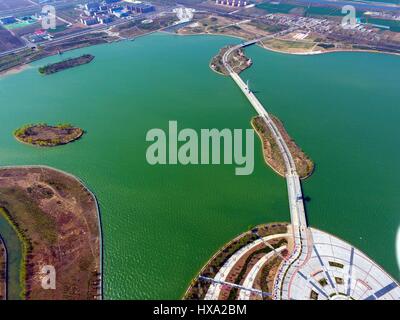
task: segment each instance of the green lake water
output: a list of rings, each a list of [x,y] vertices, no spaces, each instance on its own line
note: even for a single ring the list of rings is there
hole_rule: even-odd
[[[146,132],[153,127],[167,129],[169,120],[178,120],[178,128],[250,128],[249,120],[255,113],[233,81],[211,71],[208,66],[210,58],[223,46],[239,40],[220,36],[181,36],[155,34],[133,41],[85,48],[33,63],[29,69],[0,79],[0,165],[43,164],[64,170],[81,178],[98,197],[102,216],[104,239],[104,284],[105,298],[180,298],[193,277],[211,255],[228,240],[255,224],[276,221],[289,221],[289,215],[285,182],[264,164],[259,144],[256,140],[255,171],[251,176],[234,176],[234,165],[164,166],[150,166],[146,161]],[[398,186],[400,175],[394,170],[400,159],[397,124],[400,119],[398,80],[396,74],[400,67],[400,58],[392,56],[368,54],[343,53],[303,57],[272,53],[253,46],[247,50],[255,65],[243,74],[266,106],[283,120],[289,132],[317,164],[317,171],[304,185],[305,192],[311,199],[307,206],[311,225],[333,233],[362,249],[399,279],[395,255],[395,236],[399,223],[400,200]],[[66,146],[48,149],[36,148],[17,143],[11,132],[23,124],[36,122],[58,123],[69,122],[86,129],[87,133],[81,140]],[[37,71],[38,66],[83,53],[95,54],[95,60],[90,64],[49,76],[41,76]]]

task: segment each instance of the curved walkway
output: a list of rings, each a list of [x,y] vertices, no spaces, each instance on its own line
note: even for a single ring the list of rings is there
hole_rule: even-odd
[[[261,258],[257,262],[250,271],[248,275],[246,277],[243,283],[243,286],[249,288],[253,288],[254,284],[255,279],[256,280],[257,276],[262,269],[263,267],[268,261],[270,259],[275,255],[274,251],[268,253]],[[251,292],[249,291],[240,290],[238,300],[249,300],[251,296]],[[277,252],[281,252],[288,247],[284,245],[284,246],[280,247],[276,249]]]
[[[238,261],[247,253],[259,245],[263,245],[263,242],[268,241],[279,238],[285,237],[292,236],[289,232],[284,234],[278,234],[267,236],[261,239],[258,239],[243,247],[234,253],[228,260],[220,269],[216,275],[213,279],[219,282],[224,282],[229,274],[232,270]],[[219,296],[221,292],[221,285],[217,283],[212,283],[210,286],[204,299],[207,300],[218,300]]]

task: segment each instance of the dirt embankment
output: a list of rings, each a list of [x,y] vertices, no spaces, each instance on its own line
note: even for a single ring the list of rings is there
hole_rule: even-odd
[[[248,68],[252,65],[252,60],[246,57],[242,49],[239,49],[232,52],[229,56],[228,63],[233,69],[238,74]],[[230,47],[229,46],[221,49],[217,55],[213,57],[210,63],[210,68],[217,73],[225,75],[229,75],[229,73],[225,67],[223,63],[223,56]]]
[[[86,300],[99,299],[101,295],[101,233],[96,199],[78,180],[71,176],[53,169],[45,167],[17,167],[0,169],[0,211],[18,232],[23,248],[23,261],[20,272],[22,282],[26,287],[21,293],[21,297],[28,299],[41,300],[77,299]],[[56,289],[46,289],[41,286],[45,275],[43,267],[50,266],[54,267],[56,278]]]
[[[264,159],[271,168],[281,176],[285,176],[286,170],[285,163],[278,146],[270,130],[261,117],[257,116],[251,119],[251,123],[255,131],[256,131],[262,142]],[[282,123],[278,118],[271,116],[271,117],[278,128],[292,155],[295,163],[298,175],[302,180],[308,177],[314,172],[314,163],[301,149],[289,135],[286,131]]]
[[[33,145],[40,146],[51,147],[59,145],[67,144],[81,138],[84,133],[83,129],[75,127],[69,124],[62,124],[55,126],[50,126],[46,124],[38,124],[36,125],[27,125],[23,127],[18,129],[14,132],[14,136],[21,142]]]
[[[7,271],[6,267],[7,259],[7,255],[5,245],[0,236],[0,300],[5,300],[6,298],[6,286],[7,276],[6,271]]]

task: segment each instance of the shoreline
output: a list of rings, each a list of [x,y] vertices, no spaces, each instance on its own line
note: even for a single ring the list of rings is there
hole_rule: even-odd
[[[390,52],[386,51],[382,51],[369,49],[370,50],[354,49],[338,49],[326,51],[304,52],[288,52],[275,49],[267,47],[257,42],[256,45],[268,51],[285,54],[292,55],[316,55],[329,53],[352,52],[373,53],[400,56],[400,53]],[[184,36],[197,36],[206,35],[217,36],[228,37],[245,41],[250,40],[241,37],[227,34],[212,33],[208,33],[202,32],[203,33],[190,34],[174,33],[170,33],[171,35]],[[167,31],[163,33],[168,33]]]
[[[368,50],[356,49],[338,49],[326,51],[302,52],[288,52],[275,49],[267,47],[261,44],[257,43],[256,45],[268,51],[278,53],[291,55],[306,56],[320,55],[332,53],[358,52],[363,53],[364,53],[387,54],[388,55],[400,56],[400,53],[389,52],[385,51],[372,50],[372,49]]]
[[[17,66],[11,68],[2,72],[0,72],[0,80],[4,77],[20,73],[26,70],[26,69],[30,69],[31,67],[29,63],[25,64],[24,64]]]
[[[257,43],[256,45],[268,51],[284,54],[301,56],[326,54],[330,53],[353,52],[383,54],[398,56],[400,56],[400,53],[397,53],[385,51],[371,50],[353,49],[342,49],[326,51],[306,52],[287,52],[275,49],[269,48]],[[216,36],[227,37],[241,40],[244,41],[247,39],[238,36],[221,34],[215,33],[200,33],[192,34],[172,33],[165,31],[161,30],[157,30],[130,38],[126,38],[120,39],[106,43],[100,43],[103,45],[116,43],[122,41],[133,41],[138,38],[150,35],[156,33],[160,33],[168,35],[179,36]],[[11,68],[0,73],[0,80],[10,75],[16,74],[24,71],[30,68],[30,63],[25,63]],[[89,48],[100,44],[94,44],[88,46],[66,50],[65,52],[76,50],[78,49]],[[37,60],[31,61],[34,62],[39,61],[48,57],[56,55],[57,54],[53,54],[48,56],[43,57]]]
[[[99,291],[98,300],[103,300],[104,283],[103,279],[104,261],[103,231],[103,228],[101,216],[101,212],[98,199],[92,191],[88,188],[86,183],[75,175],[66,172],[60,169],[45,165],[8,165],[4,166],[0,166],[0,170],[15,169],[44,169],[56,172],[60,174],[70,178],[82,185],[85,190],[93,199],[96,210],[97,222],[99,237],[99,285],[98,289]]]

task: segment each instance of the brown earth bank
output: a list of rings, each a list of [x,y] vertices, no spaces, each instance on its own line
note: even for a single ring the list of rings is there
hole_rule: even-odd
[[[242,48],[234,51],[229,55],[228,60],[229,64],[233,69],[238,74],[248,68],[252,65],[252,60],[246,57]],[[216,72],[225,75],[229,75],[228,71],[225,67],[223,63],[223,56],[226,52],[226,51],[230,49],[230,45],[226,47],[222,48],[216,56],[211,59],[210,65],[211,69]]]
[[[97,203],[95,197],[82,183],[72,176],[54,169],[46,167],[14,167],[10,168],[0,168],[0,212],[17,231],[23,246],[23,260],[20,271],[21,281],[25,288],[21,294],[21,298],[37,300],[57,300],[61,299],[70,300],[92,300],[101,298],[101,233]],[[43,289],[42,281],[46,275],[43,270],[44,266],[53,266],[56,274],[56,289]]]
[[[83,129],[73,126],[69,124],[60,124],[55,126],[51,126],[46,124],[38,124],[34,125],[27,125],[14,131],[14,135],[18,141],[32,145],[50,147],[67,144],[81,138],[84,133]]]
[[[6,298],[6,291],[7,271],[6,267],[7,259],[7,254],[4,242],[3,242],[1,236],[0,238],[0,300],[5,300]]]
[[[288,232],[288,223],[281,222],[273,223],[259,225],[246,232],[241,234],[237,237],[223,246],[205,265],[200,271],[198,275],[193,279],[183,298],[185,300],[203,300],[211,283],[202,280],[198,278],[201,276],[210,278],[214,278],[223,265],[225,264],[232,255],[243,247],[258,239],[258,237],[264,237],[276,234],[284,234]],[[232,283],[241,284],[255,262],[260,255],[270,251],[271,249],[262,244],[255,247],[252,251],[247,253],[237,262],[232,271],[227,277],[227,281]],[[227,300],[234,300],[237,296],[238,290],[224,285],[221,291],[220,299]],[[273,246],[277,248],[285,242],[286,244],[286,239],[282,238],[276,238],[269,243]],[[264,272],[266,276],[270,275],[271,266],[268,272]],[[256,229],[258,236],[251,231]],[[285,256],[288,252],[282,252]]]
[[[286,168],[285,163],[274,137],[268,127],[260,116],[252,117],[251,123],[261,140],[263,149],[263,153],[265,161],[275,172],[284,177],[286,173]],[[306,155],[289,135],[285,129],[283,124],[277,117],[270,115],[281,134],[289,149],[293,157],[298,175],[301,179],[305,179],[313,173],[314,169],[314,162]]]

